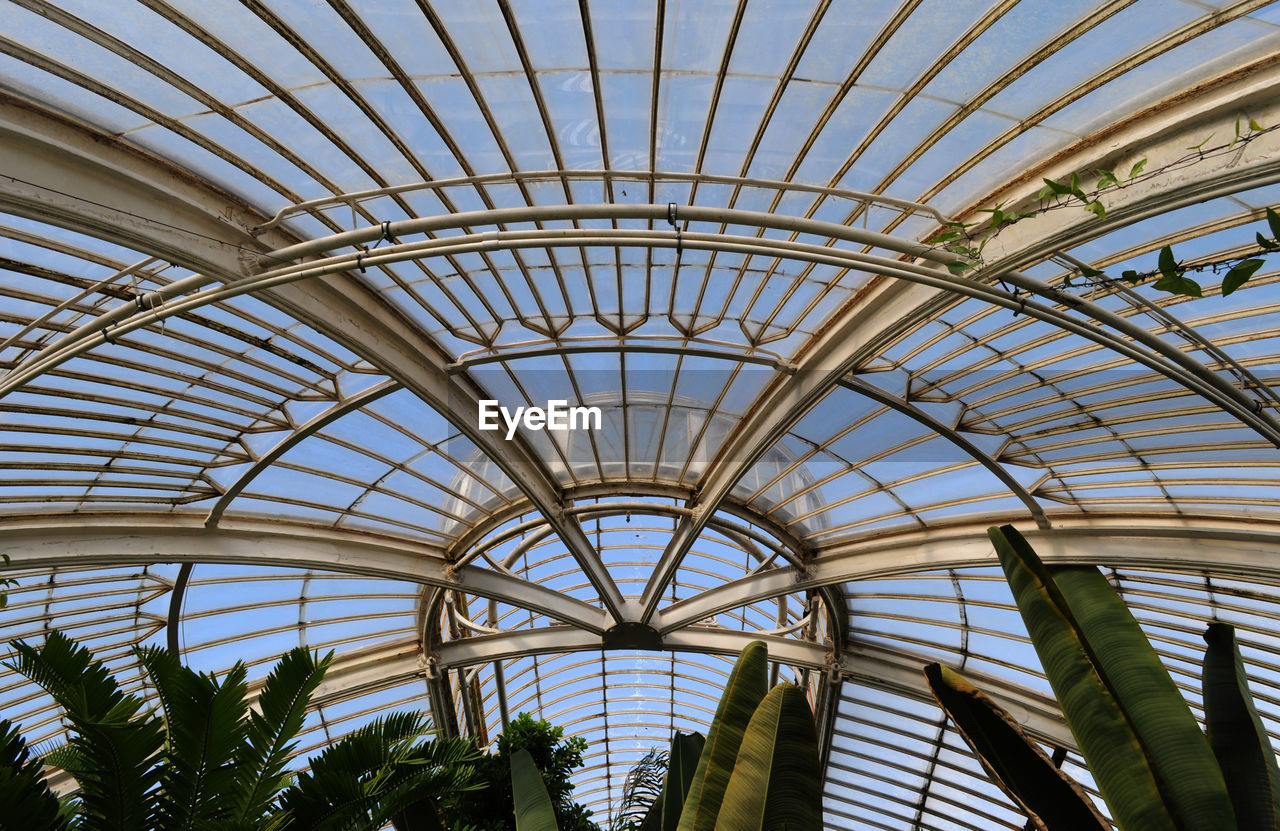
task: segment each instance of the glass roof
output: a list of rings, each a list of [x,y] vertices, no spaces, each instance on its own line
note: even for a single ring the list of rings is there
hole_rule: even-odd
[[[203,671],[245,659],[258,679],[292,645],[336,651],[297,761],[386,709],[425,709],[443,729],[490,741],[521,710],[550,719],[590,742],[575,794],[605,822],[631,765],[678,730],[705,729],[735,652],[757,636],[769,641],[777,677],[805,684],[820,722],[828,828],[1021,829],[1024,824],[929,698],[919,667],[935,659],[966,669],[1089,784],[983,534],[987,524],[1012,521],[1051,557],[1106,567],[1194,705],[1204,621],[1236,622],[1265,723],[1280,736],[1275,619],[1280,613],[1280,396],[1271,384],[1279,360],[1280,260],[1272,253],[1242,290],[1223,298],[1216,268],[1199,275],[1206,297],[1171,296],[1143,280],[1081,280],[1081,267],[1151,273],[1165,244],[1184,262],[1207,265],[1247,252],[1280,190],[1280,3],[1173,0],[885,0],[326,0],[4,0],[0,39],[0,540],[18,582],[0,615],[7,637],[36,638],[56,626],[96,649],[135,690],[145,683],[128,647],[166,643]],[[993,235],[975,269],[951,273],[937,235],[996,207],[1028,215]],[[7,670],[0,677],[0,710],[37,742],[57,742],[63,727],[54,704]],[[1038,197],[1044,178],[1096,186],[1101,169],[1121,173],[1122,186],[1100,191],[1101,215]],[[499,408],[581,406],[577,429],[508,428]]]

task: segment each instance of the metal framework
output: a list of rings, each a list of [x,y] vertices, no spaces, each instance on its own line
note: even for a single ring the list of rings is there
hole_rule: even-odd
[[[773,678],[805,685],[820,727],[826,827],[1022,829],[1026,821],[984,775],[923,689],[920,666],[940,659],[970,674],[1090,785],[984,537],[987,524],[1015,522],[1048,560],[1102,566],[1193,703],[1200,628],[1210,618],[1236,623],[1264,722],[1279,732],[1280,512],[1278,269],[1253,243],[1280,199],[1280,5],[1271,2],[1039,4],[1024,0],[944,4],[807,0],[784,4],[337,0],[325,4],[0,1],[0,553],[9,558],[5,632],[31,640],[65,627],[145,692],[131,647],[161,642],[209,672],[245,658],[258,676],[289,645],[336,651],[296,762],[388,708],[427,709],[442,730],[489,742],[519,710],[533,711],[591,742],[575,794],[606,819],[631,765],[676,730],[705,729],[733,654],[754,637],[770,643]],[[1193,267],[1258,255],[1265,263],[1239,293],[1223,298],[1210,269],[1199,300],[1083,274],[1152,271],[1163,245]],[[599,430],[492,432],[477,422],[482,399],[513,408],[558,400],[601,409]],[[0,711],[38,742],[61,740],[59,715],[19,677],[0,673]],[[1020,218],[989,238],[973,268],[943,241],[960,228],[977,243],[995,209]],[[1043,179],[1079,184],[1087,199],[1041,197]]]

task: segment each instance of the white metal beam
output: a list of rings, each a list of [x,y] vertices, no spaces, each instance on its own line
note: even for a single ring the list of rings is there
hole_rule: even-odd
[[[1204,573],[1280,584],[1280,524],[1271,522],[1173,516],[1165,517],[1074,519],[1055,517],[1054,529],[1019,529],[1046,562],[1136,568],[1179,573]],[[663,609],[658,628],[661,633],[689,626],[712,615],[781,594],[852,581],[950,569],[999,565],[984,525],[972,524],[878,536],[835,544],[818,549],[803,570],[792,568],[758,573],[716,587]]]
[[[513,576],[489,569],[451,565],[437,548],[327,529],[309,528],[272,523],[225,522],[216,529],[207,529],[198,518],[159,517],[137,518],[111,523],[96,519],[51,518],[0,522],[0,553],[10,556],[12,569],[142,565],[150,563],[220,563],[323,571],[400,580],[457,590],[533,610],[598,635],[608,628],[609,618],[599,608]]]
[[[663,648],[671,651],[736,655],[751,641],[761,640],[767,643],[771,660],[812,670],[833,672],[874,689],[882,689],[920,701],[933,702],[922,669],[933,658],[865,643],[850,643],[838,664],[834,664],[828,646],[803,641],[729,630],[699,627],[670,633],[663,638]],[[600,650],[602,639],[563,627],[550,627],[468,638],[441,644],[437,657],[442,667],[460,667],[533,655]],[[1033,734],[1056,745],[1074,748],[1074,742],[1052,698],[997,677],[981,673],[965,672],[972,681],[1002,704]]]
[[[263,219],[248,207],[178,169],[106,137],[15,100],[0,98],[0,156],[6,159],[7,175],[0,175],[0,210],[126,245],[199,273],[148,298],[147,307],[216,281],[233,282],[249,274],[267,250],[297,243],[277,228],[256,240],[248,231]],[[477,428],[477,389],[449,376],[447,354],[416,328],[393,313],[373,291],[346,275],[335,275],[325,280],[275,288],[260,295],[381,369],[435,409],[501,468],[563,539],[615,620],[625,619],[624,600],[579,524],[563,515],[563,502],[555,479],[523,440],[507,442]],[[103,329],[142,310],[141,304],[126,303],[83,329],[84,341],[65,348],[85,349],[104,341]],[[21,366],[10,373],[10,382],[23,374]]]

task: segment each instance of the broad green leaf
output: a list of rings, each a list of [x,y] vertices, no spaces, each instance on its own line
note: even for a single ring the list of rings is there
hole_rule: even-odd
[[[1096,188],[1100,190],[1119,185],[1119,181],[1114,172],[1109,170],[1102,169],[1098,171],[1099,177]]]
[[[1100,219],[1105,219],[1105,208],[1101,202],[1096,199],[1085,206],[1085,210],[1094,214]]]
[[[783,683],[774,687],[756,709],[746,730],[715,827],[719,831],[818,831],[822,828],[821,789],[816,732],[812,714],[803,690],[797,686]]]
[[[733,770],[744,734],[755,710],[766,694],[768,686],[768,663],[767,648],[763,641],[753,641],[744,648],[731,673],[708,733],[693,781],[690,786],[680,820],[679,831],[710,831],[715,828],[722,801]]]
[[[1124,270],[1121,275],[1121,279],[1127,282],[1134,284],[1139,283],[1143,279],[1139,273],[1135,270]]]
[[[1012,716],[959,674],[937,663],[926,665],[924,671],[934,697],[948,714],[989,775],[1027,814],[1039,831],[1057,831],[1061,829],[1110,831],[1111,827],[1079,784],[1058,768],[1037,744],[1028,737]]]
[[[523,748],[510,755],[512,790],[515,806],[516,831],[558,831],[554,808],[542,777],[528,750]]]
[[[1248,123],[1251,130],[1258,131],[1263,131],[1265,128],[1252,118],[1248,118]]]
[[[933,242],[938,243],[949,242],[961,239],[963,235],[957,231],[949,231],[938,235],[933,238]]]
[[[1268,207],[1266,210],[1266,216],[1271,232],[1276,240],[1280,242],[1280,215],[1272,208]]]
[[[1204,657],[1202,690],[1208,740],[1222,770],[1240,828],[1252,831],[1277,831],[1280,827],[1280,769],[1266,730],[1255,708],[1232,625],[1212,621],[1204,636],[1208,646]]]
[[[688,734],[677,732],[672,741],[668,759],[668,773],[660,796],[662,817],[661,828],[667,831],[675,831],[679,824],[684,802],[696,772],[705,743],[705,738],[701,733],[693,732]]]
[[[946,266],[952,273],[958,275],[973,268],[972,264],[959,261],[946,262]]]
[[[1090,566],[1046,567],[1012,525],[988,529],[1030,637],[1081,751],[1118,825],[1126,831],[1233,831],[1237,826],[1220,769],[1190,709],[1130,612],[1098,568]]]
[[[1158,264],[1160,273],[1166,277],[1172,277],[1177,275],[1177,264],[1170,245],[1165,245],[1159,253]]]
[[[1280,240],[1269,240],[1260,233],[1256,233],[1256,241],[1259,247],[1267,251],[1274,250],[1280,247]]]
[[[1249,259],[1241,262],[1232,267],[1225,276],[1222,285],[1221,292],[1223,296],[1228,296],[1246,282],[1266,261],[1260,259]]]
[[[1196,281],[1183,275],[1175,274],[1171,276],[1165,276],[1152,285],[1155,289],[1182,296],[1203,297],[1201,286]]]
[[[1144,169],[1149,159],[1144,158],[1141,159],[1132,166],[1127,178],[1131,180],[1137,177]]]

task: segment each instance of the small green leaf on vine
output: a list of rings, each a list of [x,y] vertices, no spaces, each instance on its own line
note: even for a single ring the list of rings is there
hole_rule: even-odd
[[[1266,210],[1266,216],[1271,232],[1275,237],[1277,242],[1280,242],[1280,217],[1274,209],[1268,207]]]
[[[953,261],[946,263],[946,267],[953,273],[958,275],[972,268],[972,264],[960,261]]]
[[[1242,261],[1231,268],[1226,275],[1222,283],[1221,292],[1223,296],[1228,296],[1246,282],[1264,264],[1264,260],[1255,258]]]
[[[1161,249],[1158,259],[1158,268],[1163,277],[1170,278],[1177,275],[1177,263],[1172,251],[1171,246],[1167,245]]]
[[[1095,200],[1085,205],[1085,210],[1095,214],[1100,219],[1105,219],[1105,208],[1100,201]]]
[[[1136,284],[1142,281],[1142,276],[1135,270],[1124,270],[1121,275],[1121,279],[1132,284]]]
[[[1080,268],[1083,275],[1084,276],[1091,279],[1107,279],[1107,275],[1102,271],[1083,264]]]
[[[1071,194],[1072,190],[1070,186],[1046,178],[1042,180],[1046,186],[1041,190],[1039,198],[1044,199],[1054,196],[1062,196]]]
[[[1251,130],[1256,131],[1262,131],[1267,128],[1262,127],[1257,121],[1252,118],[1248,118],[1248,123]]]
[[[1203,297],[1200,285],[1195,281],[1183,275],[1176,274],[1164,276],[1153,285],[1155,289],[1177,295],[1193,297]]]
[[[1190,146],[1186,149],[1190,150],[1200,150],[1209,140],[1213,138],[1214,133],[1210,133],[1203,141],[1198,144]]]
[[[1146,158],[1141,159],[1132,166],[1127,178],[1131,180],[1137,177],[1145,167],[1148,161],[1149,160]]]
[[[1074,172],[1070,175],[1069,184],[1069,192],[1083,202],[1088,203],[1088,198],[1080,186],[1080,180],[1078,174]]]
[[[1096,188],[1100,190],[1110,187],[1120,185],[1119,181],[1113,171],[1102,169],[1098,171],[1099,177]]]

